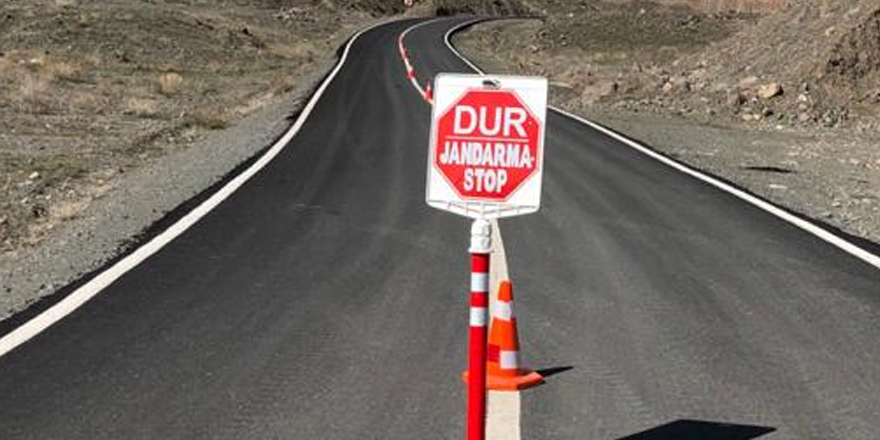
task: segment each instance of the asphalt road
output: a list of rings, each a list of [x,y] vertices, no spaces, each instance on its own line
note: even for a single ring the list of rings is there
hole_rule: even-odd
[[[502,222],[510,272],[516,286],[518,314],[525,355],[536,368],[573,367],[551,378],[547,386],[523,394],[523,437],[531,439],[616,439],[648,430],[640,439],[749,439],[767,431],[765,439],[875,439],[880,437],[880,279],[877,270],[779,219],[646,156],[566,116],[551,111],[548,120],[543,208],[538,214]],[[435,47],[448,24],[428,25],[413,33],[408,45],[418,71],[456,68],[442,49],[417,50]],[[687,420],[734,423],[744,426],[711,426]]]
[[[66,319],[0,359],[0,439],[367,439],[447,439],[463,437],[464,388],[457,377],[465,364],[468,263],[466,256],[468,221],[427,208],[424,191],[429,108],[408,84],[397,51],[397,36],[415,21],[402,21],[370,30],[354,43],[350,57],[298,135],[266,168],[195,226]],[[880,275],[876,270],[768,214],[663,165],[571,119],[551,113],[548,124],[543,208],[539,214],[502,221],[526,362],[537,368],[572,367],[549,378],[547,385],[523,393],[524,439],[748,439],[773,429],[764,439],[876,439],[880,426]],[[469,69],[443,45],[442,35],[454,20],[425,25],[410,33],[406,43],[419,74]],[[681,420],[721,421],[767,429],[714,425]]]

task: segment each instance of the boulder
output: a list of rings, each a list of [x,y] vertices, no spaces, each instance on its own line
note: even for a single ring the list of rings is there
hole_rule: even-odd
[[[730,90],[727,94],[726,99],[726,103],[731,109],[736,110],[748,100],[739,90]]]
[[[619,85],[614,79],[599,79],[584,87],[581,96],[582,103],[586,105],[591,105],[604,97],[612,95],[617,92]]]
[[[691,82],[685,77],[681,76],[677,76],[669,79],[662,87],[662,92],[670,94],[682,94],[690,91],[692,87]]]
[[[760,86],[758,90],[757,95],[762,99],[770,99],[783,94],[783,90],[781,86],[778,82],[772,82]]]

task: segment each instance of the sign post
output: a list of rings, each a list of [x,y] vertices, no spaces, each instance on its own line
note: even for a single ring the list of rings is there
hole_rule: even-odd
[[[489,299],[489,257],[492,248],[490,219],[533,213],[539,210],[544,156],[544,130],[546,118],[547,83],[545,78],[529,77],[440,74],[435,81],[426,194],[426,200],[429,206],[474,219],[471,231],[470,255],[472,269],[470,295],[467,432],[467,440],[484,440],[486,405],[486,353]]]
[[[486,219],[474,219],[471,230],[471,239],[469,251],[471,255],[471,281],[469,325],[469,350],[468,373],[470,378],[468,382],[467,435],[468,440],[483,440],[485,431],[486,397],[486,362],[489,295],[489,268],[491,248],[491,223]]]

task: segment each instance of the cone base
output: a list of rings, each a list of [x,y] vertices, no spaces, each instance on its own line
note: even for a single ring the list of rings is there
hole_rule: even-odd
[[[503,391],[516,391],[525,389],[540,385],[544,383],[544,379],[541,374],[530,370],[519,370],[516,376],[510,377],[504,377],[491,375],[487,374],[486,383],[486,388],[490,390]],[[468,370],[462,373],[463,382],[468,383]]]

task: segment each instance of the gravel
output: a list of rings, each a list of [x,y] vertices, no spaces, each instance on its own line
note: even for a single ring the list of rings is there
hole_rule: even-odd
[[[210,131],[186,148],[173,150],[153,158],[145,165],[126,171],[124,175],[113,180],[113,185],[95,196],[82,213],[57,223],[40,243],[0,255],[0,319],[6,318],[101,266],[136,243],[136,237],[181,204],[191,199],[221,179],[237,166],[268,146],[292,124],[292,119],[310,95],[313,89],[335,62],[333,52],[316,60],[288,93],[278,96],[254,112],[224,129]]]

